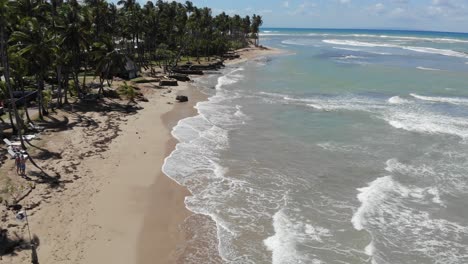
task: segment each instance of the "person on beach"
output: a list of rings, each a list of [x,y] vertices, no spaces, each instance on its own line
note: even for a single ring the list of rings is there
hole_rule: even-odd
[[[20,155],[21,155],[20,153],[16,153],[15,155],[15,159],[16,171],[19,176],[21,169],[21,160]]]
[[[20,160],[20,172],[22,176],[23,176],[27,175],[25,174],[26,166],[26,160],[25,155],[21,154],[20,157],[21,155]]]

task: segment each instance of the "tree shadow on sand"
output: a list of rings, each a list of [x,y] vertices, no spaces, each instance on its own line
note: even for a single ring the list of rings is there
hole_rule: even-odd
[[[74,182],[72,181],[74,180],[61,180],[61,176],[60,173],[55,172],[55,176],[51,176],[48,174],[44,172],[31,171],[30,170],[29,175],[35,177],[33,178],[26,176],[25,179],[29,181],[33,182],[37,184],[46,184],[50,186],[48,187],[55,189],[59,188],[63,188],[65,184]]]
[[[40,245],[40,241],[37,235],[33,235],[31,241],[30,241],[14,232],[10,234],[7,229],[0,229],[0,261],[2,257],[8,255],[12,256],[16,256],[18,252],[26,250],[31,250],[31,262],[34,264],[39,264],[39,260],[37,254],[37,249]]]

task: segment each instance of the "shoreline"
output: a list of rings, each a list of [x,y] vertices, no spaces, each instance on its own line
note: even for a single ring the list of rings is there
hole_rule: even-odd
[[[185,197],[190,196],[190,191],[185,187],[179,184],[163,172],[162,167],[154,184],[150,187],[153,194],[144,221],[140,234],[137,248],[138,254],[137,264],[147,264],[159,263],[176,263],[177,253],[186,240],[186,235],[180,227],[188,217],[194,214],[185,207]],[[185,104],[176,106],[170,111],[165,113],[160,117],[167,131],[168,140],[165,145],[165,156],[163,162],[172,152],[175,148],[178,142],[171,134],[172,130],[180,120],[197,115],[198,113],[194,107],[198,102],[207,100],[208,97],[200,92],[193,85],[189,84],[187,88],[183,90],[183,94],[189,96],[189,102]]]
[[[161,171],[165,159],[174,149],[178,142],[171,134],[172,128],[182,119],[199,114],[194,107],[198,102],[207,100],[208,96],[189,83],[179,82],[179,86],[166,89],[154,89],[151,84],[137,84],[150,101],[138,103],[144,108],[134,113],[74,110],[61,112],[53,118],[75,121],[72,127],[56,132],[43,133],[40,147],[55,155],[39,161],[40,166],[57,174],[59,187],[52,187],[42,182],[34,185],[33,193],[22,202],[28,210],[31,232],[41,240],[36,253],[40,263],[157,263],[183,263],[184,254],[189,254],[195,250],[189,242],[197,244],[197,235],[186,229],[186,225],[216,224],[208,217],[195,214],[185,207],[185,198],[191,194],[187,188],[179,184]],[[280,54],[282,50],[272,49],[261,49],[251,47],[238,51],[242,58],[226,61],[226,65],[238,64],[257,57]],[[3,255],[3,263],[31,263],[31,250],[21,250],[15,256]],[[180,93],[189,96],[189,103],[175,103],[175,96]],[[3,210],[3,217],[8,217],[8,222],[15,223],[10,211]],[[17,226],[22,234],[26,233],[25,224]],[[33,168],[29,168],[30,173],[39,173]],[[222,259],[218,256],[210,256],[210,259]]]

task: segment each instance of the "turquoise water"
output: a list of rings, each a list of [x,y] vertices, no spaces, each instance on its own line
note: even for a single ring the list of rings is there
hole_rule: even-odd
[[[454,33],[360,30],[263,29],[260,43],[285,50],[283,55],[259,58],[241,65],[225,67],[222,75],[211,75],[198,80],[196,86],[217,88],[203,90],[211,96],[209,101],[197,104],[198,116],[182,120],[174,129],[173,134],[181,142],[166,161],[163,169],[169,176],[190,189],[193,195],[186,200],[187,209],[210,216],[216,223],[216,248],[226,263],[468,263],[468,64],[468,35]],[[192,257],[192,263],[200,262],[199,255],[207,248],[200,248]]]

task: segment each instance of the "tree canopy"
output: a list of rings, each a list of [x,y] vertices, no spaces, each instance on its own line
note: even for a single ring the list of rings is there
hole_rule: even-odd
[[[103,81],[116,75],[125,65],[126,60],[133,60],[138,67],[147,67],[156,61],[167,60],[168,56],[175,62],[183,56],[194,57],[221,55],[232,49],[242,48],[249,44],[249,40],[254,39],[254,43],[258,45],[258,32],[262,22],[262,17],[257,15],[242,17],[236,15],[230,16],[223,12],[213,16],[212,9],[205,7],[197,7],[190,1],[184,2],[149,1],[142,6],[135,0],[120,0],[116,4],[101,0],[0,0],[2,56],[0,67],[4,69],[0,74],[12,80],[11,89],[18,90],[36,88],[40,102],[45,90],[52,86],[58,91],[58,106],[68,102],[67,94],[73,94],[79,97],[89,92],[85,84],[86,75],[91,72]],[[39,108],[39,114],[47,113],[45,108]]]

